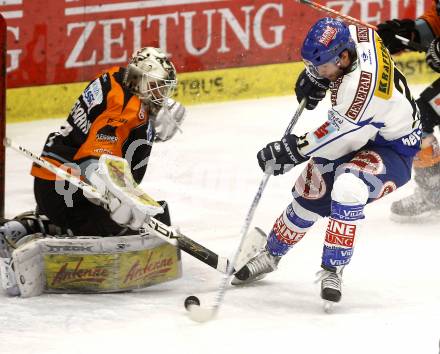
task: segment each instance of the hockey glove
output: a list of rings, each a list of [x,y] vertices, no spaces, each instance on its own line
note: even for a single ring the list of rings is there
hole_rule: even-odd
[[[296,82],[295,88],[295,92],[297,97],[298,103],[302,101],[305,96],[307,99],[306,109],[311,110],[315,109],[318,103],[325,97],[328,87],[329,89],[330,81],[326,79],[317,79],[305,69],[301,73]]]
[[[287,135],[280,141],[271,142],[264,148],[258,152],[257,157],[260,168],[266,173],[277,175],[283,174],[302,162],[307,161],[309,158],[302,155],[299,151],[297,144],[298,137],[292,134],[293,135]]]
[[[166,103],[152,120],[155,133],[155,139],[159,141],[165,141],[171,139],[179,129],[185,117],[186,110],[184,106],[178,102],[168,98],[167,103]]]
[[[405,45],[398,39],[394,36],[398,35],[403,37],[414,41],[419,42],[420,38],[419,34],[415,26],[415,21],[410,19],[404,19],[402,20],[394,19],[378,25],[378,29],[377,31],[382,40],[383,40],[384,44],[389,50],[391,54],[394,54],[407,49],[407,46]]]
[[[427,49],[426,60],[427,64],[435,71],[440,74],[440,37],[437,37],[437,38],[433,40],[429,46],[428,51]]]

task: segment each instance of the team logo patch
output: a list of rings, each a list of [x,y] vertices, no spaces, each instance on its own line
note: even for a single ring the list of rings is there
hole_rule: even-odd
[[[392,95],[394,78],[393,71],[394,73],[394,65],[390,54],[388,50],[378,35],[376,35],[376,44],[377,52],[376,57],[378,64],[377,81],[375,89],[375,96],[382,98],[386,100],[390,99]]]
[[[333,127],[337,130],[339,131],[344,121],[344,118],[337,113],[337,112],[333,110],[329,110],[328,115],[328,120]]]
[[[365,71],[361,71],[359,82],[354,99],[351,105],[345,115],[352,120],[356,120],[360,114],[368,98],[371,85],[372,81],[372,74]]]
[[[335,37],[336,37],[337,31],[336,29],[330,26],[326,26],[326,28],[321,37],[319,40],[319,43],[323,44],[324,46],[328,47]]]
[[[364,42],[368,42],[370,41],[369,32],[368,28],[362,27],[356,27],[357,40],[359,43]]]
[[[311,160],[298,178],[295,184],[294,188],[297,193],[301,196],[306,199],[314,200],[322,198],[326,192],[326,184],[323,178],[321,173],[312,160]]]
[[[332,125],[331,125],[329,121],[327,121],[323,124],[313,132],[313,136],[314,136],[316,141],[319,141],[324,139],[328,137],[331,133],[335,131],[337,129]]]
[[[396,184],[392,181],[388,181],[384,183],[380,192],[377,198],[375,199],[379,199],[391,193],[397,189],[397,188]]]
[[[351,161],[343,165],[344,168],[348,168],[375,175],[381,173],[383,169],[384,165],[381,156],[377,153],[373,151],[369,150],[364,150],[366,151],[361,151],[356,154]]]
[[[103,94],[101,84],[99,79],[96,79],[86,88],[82,95],[82,97],[87,107],[88,113],[90,112],[93,107],[98,105],[102,103],[103,101]]]
[[[326,232],[325,241],[329,246],[347,247],[349,248],[353,247],[356,230],[356,225],[351,224],[347,224],[335,219],[330,219]]]
[[[99,129],[96,135],[96,140],[102,142],[108,142],[113,144],[117,142],[118,141],[118,137],[116,135],[116,129],[117,127],[110,125],[105,125],[103,128]]]
[[[305,233],[306,232],[297,232],[288,227],[284,221],[283,216],[280,216],[276,221],[273,230],[278,240],[289,245],[292,245],[298,242],[304,237]]]

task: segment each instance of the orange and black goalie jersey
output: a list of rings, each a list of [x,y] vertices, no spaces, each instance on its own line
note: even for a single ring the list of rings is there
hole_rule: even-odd
[[[131,166],[133,176],[137,183],[141,181],[145,173],[147,160],[150,154],[154,136],[154,130],[149,120],[148,107],[142,103],[138,97],[130,93],[123,85],[123,79],[126,68],[114,67],[98,77],[89,84],[75,103],[65,123],[58,132],[52,133],[48,136],[41,157],[57,165],[78,166],[84,176],[84,170],[92,159],[97,159],[104,153],[126,158]],[[56,180],[55,175],[41,167],[34,164],[31,171],[32,176],[48,180]],[[137,165],[141,167],[134,169]]]
[[[440,35],[440,1],[438,0],[433,0],[430,8],[428,8],[425,12],[420,18],[426,21],[428,25],[431,30],[434,37],[439,37]]]

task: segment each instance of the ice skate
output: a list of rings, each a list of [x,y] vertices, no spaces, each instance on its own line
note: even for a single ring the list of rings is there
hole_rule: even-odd
[[[438,217],[440,214],[440,200],[436,203],[432,202],[427,195],[427,192],[417,187],[413,194],[398,201],[393,202],[391,206],[391,220],[398,222],[405,222],[407,223],[420,221]]]
[[[277,266],[281,258],[281,257],[271,255],[266,249],[265,249],[255,256],[243,267],[236,273],[231,283],[233,285],[242,285],[250,283],[259,280],[263,278],[269,273],[277,269]]]
[[[334,272],[323,269],[317,273],[319,277],[317,281],[321,281],[321,297],[324,302],[324,312],[331,312],[335,303],[339,302],[341,298],[342,294],[341,290],[342,280],[342,271]]]

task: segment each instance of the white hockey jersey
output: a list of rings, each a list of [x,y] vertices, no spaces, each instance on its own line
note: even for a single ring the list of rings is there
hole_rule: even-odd
[[[316,130],[307,133],[299,139],[300,152],[307,156],[318,157],[334,160],[354,151],[358,150],[370,142],[376,145],[388,146],[403,155],[412,156],[416,154],[419,149],[421,136],[419,111],[409,89],[405,78],[395,65],[389,53],[379,36],[373,30],[349,25],[351,36],[355,42],[358,59],[353,70],[330,85],[332,107],[328,112],[328,120]]]

